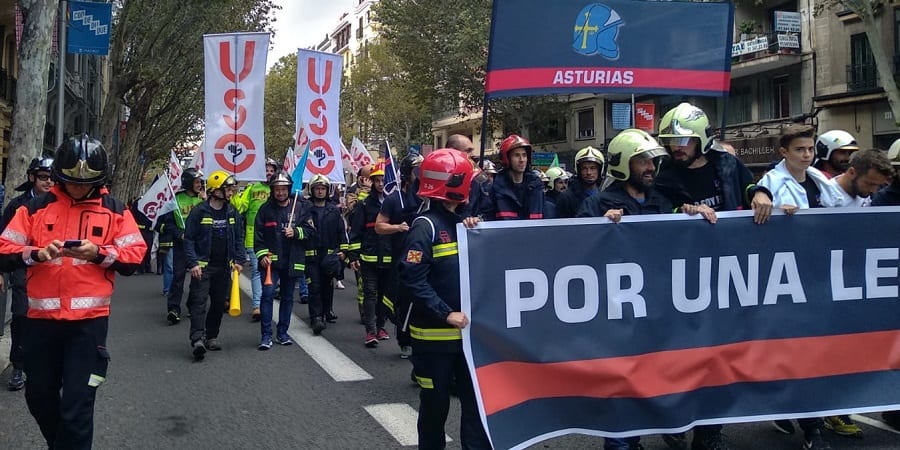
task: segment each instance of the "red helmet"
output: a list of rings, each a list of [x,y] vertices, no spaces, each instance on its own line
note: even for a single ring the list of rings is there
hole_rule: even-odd
[[[466,154],[456,150],[446,148],[433,151],[427,155],[419,168],[420,172],[419,187],[417,195],[429,198],[462,202],[467,202],[469,195],[471,182],[474,174],[474,169]]]
[[[512,150],[518,148],[525,148],[530,165],[532,150],[531,144],[524,138],[516,134],[512,134],[503,140],[500,147],[501,163],[505,166],[509,167],[508,153]]]

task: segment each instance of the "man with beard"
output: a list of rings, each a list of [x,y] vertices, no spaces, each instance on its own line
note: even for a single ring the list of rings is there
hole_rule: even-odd
[[[832,178],[843,173],[848,169],[851,155],[860,149],[854,137],[848,132],[841,130],[832,130],[824,133],[819,136],[816,142],[816,159],[813,166],[818,169],[829,178]]]
[[[308,208],[300,198],[290,199],[293,188],[293,181],[289,175],[279,172],[272,176],[270,184],[271,194],[269,198],[259,209],[255,217],[254,258],[258,260],[260,268],[267,270],[273,283],[264,286],[260,304],[260,320],[261,338],[258,349],[263,351],[272,348],[272,321],[275,289],[280,288],[279,320],[276,329],[276,341],[282,345],[291,345],[292,341],[288,334],[293,305],[293,291],[300,277],[305,277],[305,245],[313,234],[314,230],[310,222]],[[316,311],[310,304],[310,321],[314,331],[320,332],[324,327],[321,311]]]
[[[496,176],[494,181],[487,189],[486,197],[476,206],[472,210],[471,216],[480,216],[487,220],[514,220],[543,219],[544,190],[541,180],[531,172],[532,148],[530,143],[525,139],[517,135],[512,134],[502,141],[500,151],[503,168]]]
[[[607,166],[606,176],[615,180],[607,189],[598,194],[585,199],[576,217],[606,217],[618,223],[623,215],[634,215],[671,213],[673,209],[671,202],[654,188],[657,170],[662,159],[667,156],[666,151],[646,132],[635,128],[621,131],[610,143],[609,154],[612,163]]]
[[[718,147],[712,138],[708,118],[702,110],[688,103],[682,103],[665,114],[660,123],[660,142],[668,152],[669,156],[660,171],[656,184],[659,191],[675,205],[695,205],[701,214],[708,219],[718,211],[742,210],[752,208],[754,212],[754,220],[758,223],[766,222],[771,213],[771,195],[767,190],[756,185],[752,174],[738,158]],[[696,428],[720,428],[720,426],[703,426]]]
[[[576,172],[575,178],[569,181],[567,189],[559,197],[556,210],[558,218],[568,218],[575,217],[584,200],[599,192],[601,179],[605,171],[605,160],[601,151],[593,147],[589,146],[578,151],[575,158]]]
[[[350,218],[350,267],[361,274],[363,288],[362,321],[366,329],[364,345],[370,348],[377,347],[379,340],[388,340],[390,336],[384,327],[392,307],[388,302],[390,271],[392,263],[391,237],[378,235],[375,230],[375,223],[385,197],[384,192],[384,163],[379,163],[371,173],[372,190],[365,200],[356,204]]]
[[[603,191],[585,199],[576,217],[605,217],[617,223],[626,215],[663,214],[673,212],[674,208],[671,202],[654,188],[657,171],[662,159],[667,156],[666,151],[646,132],[636,129],[630,129],[620,132],[609,144],[609,157],[610,163],[607,168],[606,177],[616,180]],[[607,438],[604,445],[604,450],[635,450],[643,448],[640,443],[640,437],[622,438]],[[701,212],[699,206],[687,204],[682,209],[685,213],[693,215]],[[722,449],[727,447],[699,446],[695,444],[693,449]],[[716,221],[714,217],[704,217],[711,222]]]
[[[847,171],[831,180],[834,184],[842,190],[844,195],[843,202],[839,207],[858,207],[869,206],[871,202],[870,197],[882,186],[886,185],[891,179],[893,172],[891,164],[884,152],[876,149],[869,149],[856,152],[851,156]]]
[[[12,290],[11,299],[10,351],[9,358],[13,368],[6,387],[11,391],[21,390],[25,384],[25,376],[23,370],[24,357],[22,343],[27,322],[28,299],[26,293],[26,268],[20,268],[10,272],[9,281]],[[3,211],[2,220],[0,224],[0,230],[5,229],[15,215],[18,208],[24,205],[33,198],[40,197],[50,191],[54,184],[51,175],[51,171],[54,159],[50,158],[34,158],[31,162],[27,171],[27,181],[16,188],[16,190],[25,192],[11,200]]]
[[[318,174],[311,178],[308,185],[312,204],[310,215],[315,231],[306,254],[306,272],[310,281],[309,288],[310,296],[309,305],[313,334],[320,334],[326,327],[326,323],[335,323],[338,318],[333,309],[334,287],[331,281],[343,272],[344,262],[349,247],[345,224],[339,208],[328,198],[330,182],[326,176]]]
[[[270,195],[270,183],[278,168],[277,162],[271,158],[266,159],[266,183],[258,182],[250,183],[240,194],[233,197],[231,203],[243,217],[245,225],[245,245],[248,255],[248,261],[255,261],[254,249],[255,219],[260,208],[266,202]],[[260,320],[260,304],[262,292],[262,285],[258,265],[251,263],[252,312],[251,318],[254,322]]]

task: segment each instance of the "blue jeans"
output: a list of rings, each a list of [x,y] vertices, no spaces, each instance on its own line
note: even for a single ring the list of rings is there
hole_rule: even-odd
[[[309,290],[307,280],[305,272],[303,276],[299,277],[299,297],[301,298],[305,297],[309,297]]]
[[[170,251],[166,252],[164,259],[163,268],[163,291],[167,293],[170,291],[174,276],[173,271],[173,252],[170,248]]]
[[[296,278],[290,277],[290,269],[274,270],[271,271],[272,284],[263,287],[260,305],[261,320],[260,322],[262,339],[271,338],[272,334],[272,320],[274,304],[274,295],[276,286],[280,286],[280,294],[279,321],[276,328],[276,336],[280,338],[287,336],[287,333],[290,323],[293,305],[292,299]]]
[[[252,305],[252,308],[259,308],[262,294],[262,286],[259,268],[258,265],[258,260],[253,249],[254,248],[247,248],[248,260],[250,262],[251,272]]]

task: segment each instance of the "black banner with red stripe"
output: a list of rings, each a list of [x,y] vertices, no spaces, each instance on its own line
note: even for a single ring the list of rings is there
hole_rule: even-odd
[[[896,229],[900,229],[900,208],[805,210],[794,216],[776,215],[765,225],[754,225],[750,212],[721,213],[717,224],[679,214],[627,217],[618,225],[601,218],[487,223],[460,235],[464,309],[472,321],[464,332],[464,341],[486,427],[496,448],[526,446],[570,431],[616,437],[685,430],[697,424],[729,423],[886,410],[900,407],[900,260]]]
[[[485,90],[488,98],[567,93],[631,93],[723,96],[729,92],[731,51],[733,28],[733,4],[728,2],[703,3],[614,0],[593,3],[576,0],[494,0]]]

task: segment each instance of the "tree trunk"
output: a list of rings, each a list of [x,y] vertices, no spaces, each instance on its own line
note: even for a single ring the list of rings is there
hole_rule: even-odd
[[[882,44],[881,35],[876,25],[874,15],[874,10],[871,2],[866,2],[865,10],[859,12],[864,24],[869,45],[875,60],[876,66],[881,83],[886,93],[896,126],[900,128],[900,92],[891,69],[892,62],[889,60]]]
[[[19,51],[19,67],[16,94],[16,103],[13,114],[13,121],[7,180],[23,180],[31,159],[41,154],[43,145],[47,106],[47,91],[50,63],[50,54],[53,24],[57,20],[58,0],[19,0],[24,17],[23,31]],[[65,86],[56,86],[60,92],[64,92]]]

